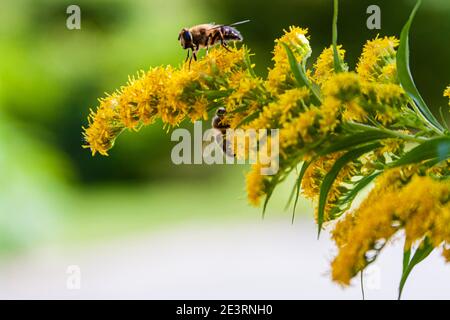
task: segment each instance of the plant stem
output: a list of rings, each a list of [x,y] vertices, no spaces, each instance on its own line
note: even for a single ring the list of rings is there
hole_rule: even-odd
[[[342,68],[338,50],[337,48],[338,28],[337,30],[338,12],[338,8],[339,4],[338,0],[334,0],[332,30],[332,43],[333,47],[334,63],[334,71],[338,73],[342,72]]]
[[[353,127],[366,130],[371,130],[385,133],[394,137],[397,137],[405,140],[408,141],[419,143],[424,142],[428,140],[427,138],[417,137],[416,137],[396,131],[385,128],[381,128],[368,125],[359,123],[355,123],[353,122],[349,124]]]

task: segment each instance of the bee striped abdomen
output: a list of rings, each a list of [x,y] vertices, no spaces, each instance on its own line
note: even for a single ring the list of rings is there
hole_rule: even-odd
[[[243,40],[243,38],[239,31],[232,27],[227,26],[223,26],[225,27],[222,27],[222,31],[224,39],[224,40],[241,41]]]

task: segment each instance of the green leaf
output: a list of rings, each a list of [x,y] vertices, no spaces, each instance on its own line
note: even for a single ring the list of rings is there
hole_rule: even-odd
[[[295,79],[300,87],[307,87],[313,94],[312,98],[314,103],[320,104],[320,96],[317,91],[317,90],[309,81],[302,66],[296,59],[293,52],[287,44],[282,42],[287,54],[290,67]]]
[[[351,203],[362,189],[363,189],[373,181],[376,177],[382,173],[381,171],[379,172],[373,173],[372,175],[366,176],[359,180],[351,190],[345,194],[344,198],[340,201],[340,205],[341,204]]]
[[[381,146],[379,142],[372,144],[351,150],[346,153],[340,158],[336,161],[331,169],[324,178],[320,188],[319,200],[318,209],[318,236],[320,236],[322,225],[324,221],[324,214],[325,208],[327,201],[328,195],[331,188],[341,169],[348,163],[358,158],[364,154],[368,152]]]
[[[416,13],[422,1],[418,0],[408,20],[404,26],[401,33],[399,47],[397,53],[396,60],[399,82],[409,97],[414,101],[418,108],[418,112],[436,129],[440,131],[444,130],[441,124],[436,119],[429,109],[419,92],[415,84],[411,72],[410,67],[409,38],[409,34],[410,28]]]
[[[297,205],[300,192],[301,183],[305,173],[307,169],[312,162],[313,161],[305,161],[303,164],[300,172],[297,179],[295,189],[295,197],[292,215],[292,222],[293,224],[294,220],[296,208]]]
[[[439,138],[432,139],[422,143],[408,152],[403,155],[402,157],[390,164],[390,167],[396,167],[419,162],[427,160],[435,160],[439,162],[450,158],[450,137],[441,137]]]
[[[277,175],[278,176],[274,176],[268,187],[265,200],[263,206],[262,217],[264,218],[266,210],[268,203],[279,180],[279,176]]]
[[[364,131],[358,132],[354,134],[345,136],[337,139],[331,143],[331,145],[325,148],[318,153],[323,156],[331,153],[347,149],[353,147],[355,147],[362,144],[391,137],[388,133],[383,132],[376,130],[371,130],[369,129]]]
[[[404,274],[408,266],[410,259],[411,251],[411,247],[409,246],[407,246],[407,240],[405,237],[405,243],[403,251],[403,259],[402,274]]]
[[[415,266],[425,259],[432,252],[434,248],[432,244],[428,238],[425,238],[416,250],[411,260],[407,263],[405,268],[405,258],[409,258],[410,253],[404,254],[404,266],[401,279],[399,286],[399,290],[398,299],[400,300],[403,289],[407,279],[409,275]]]

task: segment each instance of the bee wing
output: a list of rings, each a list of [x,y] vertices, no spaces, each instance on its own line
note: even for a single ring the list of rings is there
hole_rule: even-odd
[[[246,23],[250,22],[252,20],[244,20],[242,21],[241,21],[230,24],[227,25],[227,24],[216,25],[213,27],[207,30],[210,30],[218,28],[225,26],[230,26],[230,27]]]
[[[234,26],[247,23],[251,21],[252,20],[244,20],[242,21],[236,22],[232,24],[228,25],[230,26]]]

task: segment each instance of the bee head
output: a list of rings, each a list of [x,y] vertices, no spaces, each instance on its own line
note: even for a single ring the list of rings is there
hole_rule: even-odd
[[[223,107],[219,107],[216,111],[216,115],[220,117],[223,117],[226,113],[226,109]]]
[[[180,41],[181,45],[184,49],[190,48],[192,43],[192,35],[188,29],[184,28],[183,28],[179,34],[178,39]]]

